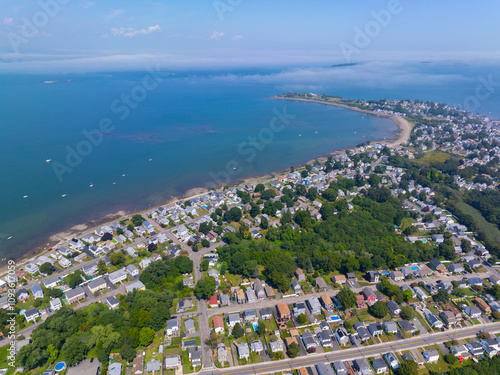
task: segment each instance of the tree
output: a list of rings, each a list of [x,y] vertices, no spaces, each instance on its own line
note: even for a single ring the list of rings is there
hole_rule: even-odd
[[[400,317],[405,320],[412,320],[415,315],[415,311],[413,307],[409,306],[405,306],[401,308],[401,310]]]
[[[106,262],[102,259],[98,261],[97,268],[98,275],[102,275],[108,272],[108,267],[106,266]]]
[[[65,279],[66,282],[70,288],[74,288],[75,287],[83,282],[83,277],[82,279],[83,272],[80,270],[76,270],[76,271],[67,276]]]
[[[268,224],[269,226],[268,219],[264,217],[263,217],[261,219],[260,228],[264,230],[268,229]]]
[[[125,264],[125,256],[123,253],[119,252],[114,252],[114,253],[110,255],[109,259],[111,263],[111,264],[116,266],[121,267]]]
[[[128,224],[127,226],[127,230],[131,232],[133,232],[135,228],[136,227],[132,224]]]
[[[444,360],[449,364],[454,364],[458,362],[458,360],[453,354],[449,353],[444,356]]]
[[[206,239],[202,239],[201,242],[202,246],[206,248],[210,247],[210,242]]]
[[[152,343],[155,335],[155,331],[151,328],[149,327],[145,327],[141,329],[139,339],[141,347],[142,346],[147,346]]]
[[[418,365],[414,360],[408,359],[400,363],[399,368],[397,374],[400,375],[413,375],[417,373],[418,369]]]
[[[313,201],[317,198],[318,194],[318,193],[316,188],[309,188],[307,192],[307,198],[312,201]]]
[[[410,301],[413,297],[413,293],[411,289],[408,289],[404,291],[403,294],[404,299],[406,302]]]
[[[206,235],[210,232],[211,228],[211,223],[210,225],[206,222],[204,222],[200,224],[199,228],[199,232],[200,232]]]
[[[194,289],[194,293],[197,298],[200,299],[206,299],[208,300],[215,292],[215,280],[211,277],[207,277],[200,279],[197,283]]]
[[[341,304],[344,308],[344,309],[348,309],[354,307],[356,304],[357,298],[355,293],[350,289],[346,287],[342,287],[337,296],[337,298]]]
[[[52,298],[57,298],[61,297],[63,293],[61,289],[57,288],[53,288],[49,290],[49,296]]]
[[[231,209],[224,214],[224,219],[228,222],[233,222],[231,221],[238,222],[241,220],[242,214],[241,210],[237,207],[232,207]]]
[[[258,193],[262,193],[265,189],[265,185],[260,183],[261,184],[257,184],[254,190],[254,192]]]
[[[330,202],[334,202],[337,198],[338,197],[338,193],[335,189],[329,188],[325,190],[324,190],[322,194],[322,197],[328,201]]]
[[[131,220],[134,226],[137,227],[141,225],[142,225],[145,220],[140,214],[134,214],[131,218]]]
[[[254,218],[261,213],[261,211],[259,205],[252,203],[251,204],[251,208],[249,212],[249,213],[252,218]]]
[[[434,302],[436,302],[447,303],[450,299],[449,294],[443,289],[439,289],[437,293],[438,294],[433,295],[432,298]]]
[[[306,323],[307,321],[307,317],[306,315],[302,313],[297,316],[297,322],[301,325]]]
[[[266,325],[264,321],[263,320],[259,320],[257,328],[257,331],[258,335],[263,336],[265,334],[266,330]]]
[[[369,307],[368,312],[373,316],[380,319],[384,318],[389,312],[389,310],[386,303],[381,301],[376,301],[375,304]]]
[[[300,352],[300,347],[296,342],[292,342],[288,347],[287,351],[287,355],[291,358],[294,358],[298,356]]]
[[[120,355],[128,362],[132,362],[134,359],[136,355],[136,351],[130,344],[126,343],[125,343],[121,346],[120,351]]]
[[[84,359],[86,355],[88,346],[82,344],[79,335],[75,335],[68,338],[64,344],[61,351],[68,365],[72,366],[78,363]]]
[[[201,262],[201,271],[203,272],[208,271],[209,267],[209,262],[210,264],[209,260],[205,259]]]
[[[179,256],[174,259],[174,266],[180,270],[178,271],[182,274],[191,273],[193,272],[193,262],[189,257],[185,256]]]
[[[51,275],[55,270],[55,268],[50,262],[46,262],[42,264],[39,269],[40,273],[47,275]]]
[[[232,334],[235,339],[238,339],[244,336],[245,332],[243,328],[240,323],[236,323],[234,327],[233,328]]]

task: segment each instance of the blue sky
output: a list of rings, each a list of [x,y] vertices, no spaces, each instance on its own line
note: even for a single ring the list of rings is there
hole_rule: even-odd
[[[384,1],[372,0],[342,1],[263,0],[157,1],[105,0],[3,0],[0,4],[0,70],[5,72],[54,70],[59,71],[90,71],[144,69],[147,64],[157,63],[172,69],[293,66],[340,64],[348,62],[379,60],[470,60],[497,59],[500,48],[497,19],[500,12],[500,1],[487,0],[480,3],[458,0]]]

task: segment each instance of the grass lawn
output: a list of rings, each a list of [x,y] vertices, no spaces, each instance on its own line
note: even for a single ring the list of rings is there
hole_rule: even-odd
[[[443,162],[450,158],[452,156],[449,154],[444,152],[433,150],[434,151],[427,152],[425,153],[423,158],[419,159],[414,159],[413,161],[419,164],[424,165],[429,165],[434,162]]]
[[[164,349],[164,356],[173,355],[181,355],[181,348],[179,347],[167,347],[165,348]]]
[[[464,202],[457,202],[456,204],[459,209],[464,213],[472,216],[473,219],[479,228],[480,228],[484,231],[488,238],[497,242],[500,242],[500,230],[493,224],[489,222],[482,216],[480,212],[473,207]]]
[[[183,374],[187,374],[195,372],[194,371],[194,369],[192,365],[185,365],[187,366],[183,366]]]

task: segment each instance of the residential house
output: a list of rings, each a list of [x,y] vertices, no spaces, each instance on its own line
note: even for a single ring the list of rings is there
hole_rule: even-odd
[[[391,321],[388,321],[384,323],[384,327],[387,333],[395,334],[398,332],[397,325],[395,322]]]
[[[180,299],[177,305],[177,311],[178,313],[182,313],[188,311],[188,310],[193,308],[193,303],[191,299],[189,298],[182,298],[184,299]]]
[[[467,279],[467,284],[470,286],[482,286],[482,282],[480,278],[476,277],[472,277],[472,278]]]
[[[292,290],[297,294],[302,293],[302,290],[300,285],[298,281],[297,280],[293,280],[291,284]]]
[[[213,321],[214,329],[215,333],[220,334],[224,332],[224,322],[222,316],[218,315],[216,316],[214,316]]]
[[[236,287],[233,290],[233,297],[235,301],[239,304],[245,303],[246,300],[245,293],[242,288]]]
[[[176,319],[178,318],[175,318],[167,320],[166,325],[166,332],[167,336],[176,336],[179,334],[180,328],[179,321]]]
[[[275,297],[275,293],[273,289],[273,288],[268,285],[264,285],[264,290],[268,299],[274,299]]]
[[[302,340],[306,349],[306,350],[308,353],[312,353],[316,351],[317,345],[313,335],[312,334],[309,330],[307,330],[303,333],[302,338]]]
[[[358,322],[354,324],[353,327],[355,329],[356,333],[361,341],[365,341],[371,338],[371,337],[367,330],[362,322]]]
[[[367,360],[363,357],[355,360],[354,361],[354,365],[357,371],[362,375],[371,375],[372,373],[371,368]]]
[[[84,289],[80,286],[78,286],[73,289],[69,290],[65,292],[65,296],[68,304],[72,304],[73,303],[81,300],[85,298],[86,297]]]
[[[428,322],[430,323],[431,327],[436,328],[440,328],[443,326],[443,322],[433,313],[431,311],[427,309],[422,309],[423,313]]]
[[[461,263],[454,263],[449,266],[448,267],[448,271],[450,272],[457,273],[461,273],[465,270]]]
[[[47,289],[51,289],[57,286],[60,281],[60,279],[56,277],[52,278],[48,278],[43,281],[43,284]]]
[[[243,312],[243,315],[245,322],[251,322],[256,320],[256,311],[252,309],[251,310],[247,310]]]
[[[383,328],[382,324],[378,323],[372,323],[368,325],[368,329],[370,332],[372,336],[374,336],[381,335],[383,332]]]
[[[441,262],[438,259],[434,258],[429,262],[429,267],[434,270],[439,271],[444,271],[445,269],[445,268]]]
[[[344,361],[334,361],[333,364],[333,366],[335,370],[337,375],[348,375],[349,373],[348,369]]]
[[[194,286],[194,281],[192,277],[185,277],[187,278],[183,278],[183,286],[187,286],[190,287]]]
[[[333,303],[329,295],[325,294],[322,294],[319,299],[321,304],[325,310],[329,311],[333,310]]]
[[[170,356],[166,356],[164,361],[165,363],[165,368],[168,369],[174,369],[178,368],[181,364],[180,360],[178,355],[172,355]]]
[[[319,375],[335,375],[335,373],[333,370],[333,369],[330,364],[320,363],[315,366]]]
[[[395,281],[400,281],[404,280],[405,277],[401,271],[392,271],[390,274],[391,279]]]
[[[122,364],[119,362],[115,362],[111,364],[110,363],[108,370],[108,375],[121,375],[122,373]]]
[[[42,288],[38,285],[34,285],[31,289],[32,294],[35,299],[42,299],[44,298],[44,294]]]
[[[387,306],[390,312],[393,316],[399,316],[399,315],[401,312],[402,311],[398,304],[394,301],[393,300],[389,300],[387,303]]]
[[[351,272],[346,274],[347,281],[351,282],[355,282],[356,281],[356,277],[354,273]]]
[[[480,309],[476,306],[467,306],[462,310],[472,319],[479,318],[482,314]]]
[[[123,281],[127,279],[127,275],[123,268],[113,272],[109,274],[109,280],[112,284],[116,284]]]
[[[190,334],[196,332],[195,323],[196,322],[192,319],[188,319],[184,321],[185,329],[186,329],[186,333]]]
[[[325,291],[329,289],[329,288],[325,281],[322,277],[317,277],[315,280],[316,284],[316,288],[317,287],[319,291]]]
[[[373,305],[376,301],[377,303],[377,298],[375,294],[370,288],[366,287],[362,290],[361,294],[365,297],[364,298],[368,305]]]
[[[268,321],[272,320],[272,310],[269,308],[265,308],[260,310],[260,315],[261,319]]]
[[[108,288],[106,281],[105,282],[104,278],[97,278],[99,279],[95,279],[89,282],[87,285],[91,293],[95,295],[98,291]]]
[[[217,358],[219,363],[224,363],[228,361],[227,358],[227,351],[226,347],[224,343],[220,343],[217,347]]]
[[[295,273],[296,276],[298,281],[300,282],[305,281],[305,275],[302,269],[301,268],[297,268],[296,272]]]
[[[251,352],[261,353],[264,351],[264,347],[261,341],[259,340],[255,340],[250,343],[250,348]]]
[[[145,269],[147,267],[151,264],[151,259],[149,258],[143,258],[139,263],[139,265],[141,269]]]
[[[146,286],[139,280],[137,280],[137,281],[131,284],[126,286],[125,288],[127,292],[133,292],[135,289],[140,290],[145,290],[146,288]]]
[[[332,278],[332,282],[336,283],[334,284],[339,284],[341,285],[346,283],[346,277],[343,275],[334,275]]]
[[[287,304],[279,302],[279,303],[276,304],[276,308],[279,321],[280,320],[287,320],[291,319],[291,315],[290,310]]]
[[[468,357],[469,352],[466,346],[461,344],[460,345],[452,346],[449,349],[451,354],[455,355],[457,357]]]
[[[38,317],[40,317],[40,314],[37,308],[33,308],[29,310],[28,310],[23,313],[27,321],[30,321],[35,322]]]
[[[307,303],[309,310],[310,310],[312,315],[316,315],[321,314],[321,305],[318,298],[316,297],[311,297],[306,300],[306,304]]]
[[[284,344],[282,340],[280,339],[276,340],[271,338],[269,346],[270,345],[271,352],[276,353],[282,351],[280,352],[284,352]]]
[[[463,318],[461,312],[457,309],[453,307],[450,307],[448,311],[452,312],[455,316],[456,321],[459,322],[463,320]]]
[[[56,311],[62,308],[62,303],[60,299],[61,298],[54,298],[50,300],[50,306],[53,311]]]
[[[242,323],[241,317],[240,317],[239,313],[232,313],[228,314],[228,324],[232,329],[236,324],[237,323]]]
[[[372,366],[376,374],[383,374],[387,372],[388,371],[388,367],[385,361],[381,358],[375,358],[372,362]]]
[[[219,302],[220,306],[229,306],[230,304],[230,297],[228,295],[224,294],[221,292],[219,295]]]
[[[257,301],[256,296],[254,290],[251,288],[247,288],[245,293],[248,303],[253,303]]]
[[[132,277],[140,276],[139,275],[139,271],[135,265],[131,264],[126,267],[126,269],[127,273]]]
[[[475,303],[478,308],[482,311],[482,313],[487,315],[491,314],[491,309],[489,305],[481,298],[476,296],[475,299]]]
[[[335,330],[334,334],[337,340],[340,345],[344,345],[348,343],[349,341],[349,336],[347,332],[344,327],[340,327]]]
[[[294,316],[298,317],[301,314],[306,314],[306,306],[305,302],[299,301],[294,304],[293,312]]]
[[[397,323],[403,332],[407,332],[413,334],[417,331],[417,330],[414,325],[407,320],[402,320]]]
[[[256,279],[253,284],[253,289],[258,300],[263,300],[267,297],[266,296],[264,289],[262,285],[262,281],[258,279]]]
[[[369,282],[374,283],[378,283],[379,281],[380,274],[378,272],[374,271],[367,271],[366,273],[366,277]]]
[[[109,296],[108,298],[107,296],[105,303],[110,309],[114,309],[118,307],[119,305],[119,299],[114,296]]]
[[[415,293],[420,300],[425,302],[430,297],[423,289],[418,286],[414,288]]]
[[[447,310],[448,311],[441,311],[439,314],[440,317],[444,322],[447,326],[456,325],[457,323],[456,317],[455,316],[452,312]]]
[[[237,347],[238,354],[240,359],[249,359],[250,351],[247,342],[243,342],[236,345]]]
[[[317,335],[318,339],[323,347],[331,347],[332,345],[331,337],[328,331],[322,330],[321,331],[317,333]]]
[[[392,352],[388,352],[384,354],[383,357],[390,368],[394,371],[398,369],[399,368],[399,364],[396,356]]]
[[[368,307],[366,303],[365,299],[363,295],[356,295],[357,300],[356,301],[356,308],[359,310],[367,309]]]
[[[161,361],[154,359],[146,363],[146,372],[160,372],[162,368],[162,364]]]
[[[472,342],[465,344],[465,345],[470,352],[473,356],[482,356],[484,352],[483,346],[478,342]]]
[[[428,363],[434,363],[438,361],[439,359],[439,354],[437,350],[427,350],[429,351],[425,351],[422,353],[424,358],[427,362]]]

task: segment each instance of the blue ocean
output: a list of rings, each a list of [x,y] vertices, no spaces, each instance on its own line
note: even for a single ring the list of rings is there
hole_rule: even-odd
[[[135,211],[158,205],[195,187],[205,187],[284,169],[368,140],[391,138],[398,129],[390,120],[323,105],[276,100],[270,97],[283,92],[294,91],[334,94],[357,99],[418,99],[445,102],[453,105],[472,106],[474,110],[494,118],[500,118],[498,86],[495,82],[500,80],[500,69],[494,67],[420,63],[401,66],[369,66],[290,68],[248,71],[172,72],[162,68],[160,75],[143,72],[122,72],[52,75],[0,75],[0,177],[0,257],[16,258],[45,243],[51,235],[118,211]],[[490,82],[491,87],[477,95],[478,85]]]

